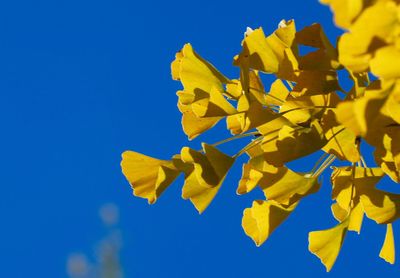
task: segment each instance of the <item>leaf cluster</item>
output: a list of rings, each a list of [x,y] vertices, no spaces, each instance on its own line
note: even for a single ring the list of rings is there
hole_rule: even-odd
[[[131,151],[123,152],[121,169],[131,185],[135,195],[147,199],[150,204],[154,203],[164,191],[180,174],[184,175],[182,198],[190,200],[200,213],[208,207],[218,192],[230,168],[239,156],[246,155],[249,161],[242,166],[242,175],[237,188],[237,194],[245,194],[259,187],[264,193],[266,199],[256,200],[243,213],[242,224],[244,231],[259,246],[265,242],[271,234],[296,208],[305,197],[318,191],[320,187],[319,177],[336,159],[347,162],[348,166],[332,167],[332,213],[338,224],[331,229],[309,232],[309,250],[320,258],[328,271],[332,268],[348,231],[360,232],[364,216],[388,227],[380,256],[390,263],[394,263],[395,255],[392,223],[400,217],[400,195],[377,189],[376,184],[387,174],[395,183],[400,183],[400,8],[399,1],[389,0],[362,1],[323,0],[333,11],[336,24],[346,30],[334,45],[330,42],[319,24],[314,24],[298,31],[293,20],[281,21],[273,33],[266,36],[262,28],[253,30],[248,28],[244,35],[241,52],[233,58],[233,64],[240,69],[240,75],[235,79],[228,78],[186,44],[177,54],[171,65],[172,78],[182,83],[183,89],[177,92],[179,109],[182,114],[182,128],[190,140],[212,128],[223,119],[232,137],[213,144],[203,143],[201,151],[185,147],[169,160],[161,160]],[[297,172],[287,166],[288,163],[322,150],[323,154],[310,172]],[[249,138],[248,144],[232,156],[219,151],[216,146],[240,138]],[[360,148],[362,141],[374,147],[375,167],[367,167]],[[345,71],[352,82],[352,88],[347,91],[340,87],[338,71]],[[273,75],[274,81],[266,87],[261,79],[264,74]],[[304,45],[313,50],[303,55],[300,50]]]

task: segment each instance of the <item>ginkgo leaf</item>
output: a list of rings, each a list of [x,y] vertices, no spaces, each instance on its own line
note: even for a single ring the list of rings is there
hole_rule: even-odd
[[[214,86],[211,90],[208,98],[204,98],[192,103],[192,109],[195,115],[199,117],[221,117],[226,116],[237,113],[236,109],[225,99],[222,92],[215,87]]]
[[[387,101],[385,103],[385,108],[384,106],[385,111],[384,113],[389,116],[396,122],[400,125],[400,113],[397,111],[400,111],[400,83],[396,81],[396,85],[393,89],[388,97]]]
[[[202,58],[195,52],[190,44],[185,44],[182,50],[176,55],[176,59],[171,64],[172,75],[175,80],[180,80],[183,85],[185,91],[193,92],[196,90],[200,90],[205,92],[209,92],[213,87],[222,88],[222,84],[230,82],[228,79],[215,69],[216,68]]]
[[[359,98],[353,101],[346,101],[338,104],[337,108],[335,112],[338,121],[346,127],[353,131],[356,135],[360,135],[364,137],[373,133],[376,126],[382,126],[379,122],[382,118],[381,110],[386,101],[387,94],[391,90],[389,85],[388,87],[383,87],[378,91],[372,91],[367,95],[361,98]],[[382,84],[377,84],[375,85],[379,86]]]
[[[292,91],[292,95],[296,97],[304,95],[316,95],[320,94],[333,92],[341,89],[339,85],[337,75],[335,71],[312,71],[306,70],[308,71],[301,71],[298,75],[293,81],[297,82]]]
[[[349,213],[347,209],[343,208],[336,202],[331,205],[331,210],[334,217],[337,221],[342,222],[348,217]]]
[[[249,84],[246,85],[247,91],[243,88],[243,82],[238,82],[229,86],[230,94],[234,96],[238,90],[242,93],[238,98],[237,109],[238,113],[231,113],[234,114],[227,117],[227,127],[231,132],[233,134],[237,134],[242,133],[261,125],[273,119],[277,116],[270,108],[263,106],[266,104],[264,88],[258,73],[254,71],[250,71],[247,76]]]
[[[354,0],[350,1],[346,0],[320,0],[321,3],[330,5],[330,7],[334,13],[334,19],[337,26],[344,28],[349,28],[354,21],[369,1],[361,0]]]
[[[243,51],[236,60],[236,65],[240,64],[243,59],[248,59],[249,61],[250,68],[261,71],[266,72],[273,73],[278,71],[279,67],[279,61],[271,47],[267,42],[266,37],[264,33],[262,28],[254,29],[243,41]]]
[[[385,79],[400,78],[400,51],[393,45],[391,46],[383,47],[377,50],[374,56],[370,62],[371,72],[377,76],[381,77],[381,78]]]
[[[356,162],[360,161],[360,153],[357,146],[356,141],[356,136],[354,132],[342,125],[337,122],[334,109],[329,110],[323,115],[321,124],[324,131],[327,143],[322,149],[328,153],[333,154],[337,157],[342,160],[347,160],[351,162]]]
[[[317,191],[318,191],[320,185],[317,178],[307,174],[297,173],[285,167],[276,167],[266,162],[264,155],[260,155],[253,158],[243,166],[243,173],[237,191],[238,194],[244,194],[249,192],[259,185],[263,191],[268,200],[272,200],[282,205],[287,206],[297,202],[304,197]]]
[[[370,60],[373,56],[375,50],[389,42],[393,42],[397,35],[397,29],[399,25],[398,13],[396,5],[393,1],[376,1],[375,4],[369,7],[363,11],[349,29],[350,32],[341,36],[338,46],[339,54],[339,62],[354,72],[361,72],[368,69]]]
[[[267,37],[265,35],[261,27],[256,29],[246,36],[243,42],[243,48],[242,53],[235,58],[235,65],[246,68],[248,67],[252,69],[259,70],[268,73],[275,73],[282,72],[282,63],[288,59],[287,55],[294,56],[297,51],[296,47],[293,43],[295,38],[295,25],[293,20],[282,22],[277,30]],[[249,66],[242,66],[245,64]]]
[[[133,192],[134,195],[148,200],[149,204],[153,204],[168,186],[173,182],[180,172],[174,165],[173,161],[161,160],[157,159],[132,151],[127,151],[122,154],[121,168],[123,173],[132,186]]]
[[[296,207],[297,203],[287,208],[280,206],[279,204],[272,201],[267,201],[257,200],[253,202],[252,207],[244,210],[243,215],[242,222],[242,226],[246,234],[251,238],[252,238],[256,245],[259,246],[263,244],[277,227],[285,220]]]
[[[190,139],[194,138],[215,125],[222,117],[235,112],[235,110],[223,96],[223,84],[231,82],[219,72],[209,63],[202,58],[195,52],[190,44],[185,44],[182,50],[176,54],[176,58],[171,65],[171,70],[173,79],[178,80],[183,84],[184,90],[177,93],[179,97],[178,107],[182,114],[182,123],[183,129]],[[201,117],[207,117],[204,119],[198,119]]]
[[[336,69],[340,67],[340,65],[338,62],[338,55],[337,51],[333,45],[329,41],[322,28],[321,24],[313,24],[308,26],[296,33],[296,43],[316,48],[317,50],[309,53],[303,56],[299,57],[299,66],[301,70],[322,70],[320,71]]]
[[[298,56],[298,51],[296,43],[295,45],[296,31],[295,20],[282,20],[275,31],[266,38],[267,43],[271,48],[278,60],[280,64],[278,69],[281,70],[281,64],[285,57],[286,53],[290,52],[294,56]]]
[[[284,84],[282,80],[278,79],[277,79],[271,84],[270,91],[265,96],[265,100],[266,104],[273,105],[281,106],[286,100],[289,95],[289,91]]]
[[[336,93],[308,96],[293,97],[291,96],[286,99],[285,103],[281,105],[279,112],[283,114],[290,121],[295,124],[303,124],[309,122],[314,118],[320,119],[323,115],[324,111],[330,108],[334,108],[340,101],[340,99]]]
[[[192,109],[191,105],[185,105],[178,103],[178,108],[182,114],[182,118],[181,125],[182,123],[182,128],[185,133],[189,138],[191,140],[213,127],[218,121],[222,119],[222,117],[210,117],[200,118],[196,116]]]
[[[256,101],[250,101],[246,95],[242,95],[239,99],[237,109],[240,112],[238,113],[227,117],[227,126],[232,134],[237,134],[242,133],[262,125],[276,118],[277,114],[270,109],[265,107]]]
[[[260,154],[253,155],[250,153],[251,158],[248,163],[243,165],[243,168],[241,180],[239,181],[239,185],[237,189],[237,194],[244,194],[249,192],[255,188],[259,183],[264,176],[265,173],[278,173],[279,169],[274,166],[267,163],[264,158],[261,148],[258,150],[262,153]],[[256,149],[254,147],[253,150],[248,150],[251,152]]]
[[[315,255],[319,258],[326,268],[327,272],[329,272],[333,266],[341,249],[345,237],[347,232],[349,223],[349,219],[346,220],[334,227],[326,230],[316,231],[309,233],[309,251]]]
[[[237,194],[245,194],[257,188],[263,191],[266,201],[257,200],[243,212],[242,225],[245,232],[259,247],[290,214],[303,198],[319,190],[318,178],[328,169],[332,169],[332,214],[339,224],[330,229],[309,233],[309,250],[319,258],[329,272],[339,253],[347,231],[361,232],[364,215],[380,224],[387,224],[387,233],[379,256],[394,264],[395,253],[392,223],[400,217],[400,195],[376,188],[378,183],[385,175],[400,184],[400,0],[319,0],[332,8],[337,26],[346,29],[332,44],[318,22],[297,31],[294,20],[281,20],[272,34],[265,34],[262,28],[245,30],[241,53],[235,56],[233,64],[239,67],[239,75],[234,79],[228,79],[211,64],[194,51],[190,44],[185,44],[171,65],[172,78],[181,82],[184,87],[177,91],[179,109],[182,114],[182,128],[190,140],[215,126],[220,120],[226,118],[226,126],[233,136],[216,142],[212,145],[203,143],[200,152],[185,146],[172,160],[161,160],[132,152],[124,152],[121,164],[123,172],[133,188],[134,194],[153,203],[182,171],[185,176],[181,197],[190,200],[201,214],[214,199],[235,159],[245,154],[250,158],[242,167],[242,175],[237,188]],[[288,168],[288,163],[322,150],[324,153],[317,162],[307,160],[306,167],[315,164],[310,173],[303,173],[303,168],[295,171]],[[248,142],[232,157],[221,152],[214,147],[238,139]],[[369,157],[370,148],[363,148],[367,144],[372,148],[376,167],[367,167],[364,157]],[[337,157],[340,167],[331,166]]]
[[[375,190],[369,194],[367,193],[360,196],[360,201],[367,216],[369,218],[377,222],[378,224],[391,223],[400,217],[400,194],[389,193],[379,190]]]
[[[332,173],[331,178],[331,182],[333,187],[332,194],[332,199],[337,201],[338,204],[343,208],[347,209],[350,205],[352,201],[357,205],[359,195],[368,192],[374,191],[375,185],[381,180],[385,173],[379,168],[375,168],[353,167],[349,166],[347,167],[335,167]]]
[[[392,224],[387,224],[385,239],[379,255],[379,256],[387,262],[391,264],[395,264],[395,245],[394,240],[393,229]]]
[[[361,229],[364,217],[364,211],[362,206],[361,203],[358,202],[351,210],[350,212],[350,216],[348,230],[350,231],[354,231],[360,234]]]
[[[389,177],[394,181],[398,183],[400,183],[400,163],[398,160],[396,164],[396,162],[392,152],[384,149],[383,147],[379,147],[375,150],[374,154],[375,160],[376,162]]]
[[[182,148],[181,153],[181,158],[187,167],[184,171],[185,173],[185,182],[182,191],[182,197],[185,199],[190,199],[200,214],[205,210],[214,198],[223,182],[228,171],[234,162],[234,158],[224,154],[212,146],[202,143],[204,154],[187,147]]]
[[[249,164],[244,164],[242,170],[242,176],[240,182],[239,180],[239,185],[237,189],[237,194],[244,194],[249,192],[253,190],[259,183],[263,176],[263,173],[255,169]]]
[[[317,177],[313,177],[308,174],[303,174],[297,173],[285,167],[282,167],[277,169],[279,171],[269,172],[263,172],[263,178],[260,182],[260,185],[263,190],[265,195],[268,200],[273,200],[283,205],[290,205],[298,201],[302,198],[319,190],[320,185],[318,181]]]
[[[321,127],[317,121],[313,121],[310,127],[292,127],[288,125],[281,127],[274,140],[263,138],[262,147],[267,155],[266,156],[269,163],[275,166],[281,166],[288,162],[310,154],[320,149],[327,143]]]

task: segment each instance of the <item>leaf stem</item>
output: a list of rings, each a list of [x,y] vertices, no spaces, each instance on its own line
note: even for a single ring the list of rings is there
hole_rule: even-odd
[[[336,158],[336,156],[331,154],[320,166],[312,175],[312,177],[318,176],[328,167],[333,163]]]
[[[223,140],[217,142],[211,145],[214,146],[214,147],[237,139],[248,137],[250,136],[254,136],[260,134],[259,132],[255,131],[253,132],[252,132],[241,134],[236,135]]]

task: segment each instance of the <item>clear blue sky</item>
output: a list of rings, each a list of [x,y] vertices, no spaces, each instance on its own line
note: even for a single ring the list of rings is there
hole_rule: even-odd
[[[240,42],[246,27],[262,27],[268,33],[273,31],[281,19],[295,19],[299,29],[314,22],[322,23],[332,41],[341,32],[333,26],[330,11],[315,0],[265,1],[126,1],[112,0],[25,1],[13,0],[0,3],[0,73],[1,171],[0,213],[1,220],[0,277],[66,277],[66,258],[76,250],[91,254],[94,245],[104,234],[102,223],[97,217],[99,207],[110,201],[119,207],[123,246],[120,256],[126,277],[305,277],[326,277],[325,269],[307,249],[307,235],[309,231],[328,228],[335,224],[330,212],[329,182],[326,176],[321,192],[306,199],[291,216],[262,247],[257,248],[241,229],[242,209],[251,206],[251,200],[261,195],[237,196],[235,192],[240,173],[240,163],[236,165],[214,202],[201,217],[190,203],[179,198],[182,179],[178,180],[155,205],[150,207],[145,200],[133,197],[129,185],[120,172],[120,153],[129,149],[164,158],[180,151],[181,146],[188,145],[197,148],[202,140],[209,142],[221,140],[225,133],[212,132],[188,144],[180,126],[180,115],[177,109],[175,92],[181,85],[170,78],[170,63],[184,43],[191,42],[196,50],[231,78],[237,77],[238,71],[231,66],[233,56],[240,51]],[[360,236],[349,233],[338,260],[329,277],[346,277],[352,275],[371,277],[400,274],[399,264],[391,267],[378,257],[386,228],[366,220]],[[396,222],[395,233],[399,236],[400,226]],[[309,162],[296,166],[312,167]],[[223,150],[232,153],[229,146]]]

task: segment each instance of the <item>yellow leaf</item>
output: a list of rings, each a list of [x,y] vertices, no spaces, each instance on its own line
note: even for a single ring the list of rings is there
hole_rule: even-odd
[[[331,109],[324,114],[322,118],[322,126],[328,143],[321,149],[328,153],[333,154],[337,157],[342,160],[347,160],[351,162],[356,162],[360,161],[360,154],[358,148],[356,144],[356,136],[353,131],[349,130],[344,126],[339,124],[336,120],[335,109]]]
[[[336,200],[342,208],[347,209],[350,205],[352,200],[357,205],[359,195],[364,193],[373,191],[376,185],[381,179],[384,175],[384,172],[379,168],[372,168],[354,167],[354,173],[353,171],[353,167],[349,166],[347,167],[340,167],[334,168],[331,177],[331,182],[333,187],[332,194],[332,199]]]
[[[279,171],[267,172],[268,171],[263,172],[263,178],[260,182],[260,185],[263,190],[265,195],[268,200],[273,200],[283,205],[290,205],[298,201],[302,198],[319,190],[320,185],[318,181],[317,177],[312,177],[308,174],[303,174],[297,173],[285,167],[282,167],[277,169]]]
[[[243,215],[242,222],[242,226],[246,234],[251,238],[252,238],[256,245],[259,246],[265,242],[272,233],[290,214],[294,210],[297,205],[297,203],[293,205],[288,208],[285,208],[276,203],[272,201],[264,201],[258,200],[253,202],[252,207],[244,210]]]
[[[375,50],[388,43],[393,43],[397,36],[399,27],[398,8],[393,1],[376,1],[376,3],[363,11],[357,19],[351,26],[349,30],[350,32],[345,34],[340,38],[338,46],[339,54],[339,61],[346,67],[355,72],[365,71],[368,69],[370,60],[373,56]]]
[[[335,71],[312,71],[306,70],[308,71],[301,71],[293,81],[297,82],[293,89],[291,94],[296,97],[304,95],[314,95],[323,94],[336,91],[341,89],[338,82],[337,75]]]
[[[351,209],[350,216],[348,230],[358,232],[356,233],[360,234],[361,229],[364,216],[364,211],[362,206],[361,203],[358,202],[352,210]]]
[[[334,14],[334,18],[336,25],[342,28],[349,28],[353,22],[355,18],[359,15],[366,4],[371,1],[361,0],[350,0],[352,1],[344,0],[320,0],[321,3],[329,5]]]
[[[346,219],[349,213],[348,213],[347,209],[341,207],[338,203],[335,203],[331,205],[331,210],[334,217],[337,221],[342,222]]]
[[[173,182],[180,172],[174,165],[173,161],[160,160],[138,153],[131,151],[127,151],[122,154],[121,168],[123,173],[131,185],[134,195],[148,200],[149,204],[153,204],[168,186]]]
[[[394,46],[388,46],[380,48],[376,51],[374,56],[370,62],[371,72],[381,78],[385,79],[400,78],[400,51]]]
[[[340,66],[338,62],[337,51],[333,45],[329,41],[322,28],[321,24],[313,24],[306,27],[300,31],[296,33],[296,43],[312,47],[317,48],[317,50],[309,53],[299,58],[299,65],[301,70],[329,70],[336,69]]]
[[[313,121],[310,128],[302,127],[292,127],[288,125],[284,125],[278,132],[277,136],[270,138],[264,137],[262,143],[262,147],[265,151],[268,163],[278,167],[288,162],[310,154],[320,149],[327,143],[321,127],[318,121]]]
[[[399,114],[400,108],[400,86],[398,82],[397,85],[388,98],[387,102],[385,103],[387,114],[392,117],[393,120],[400,124],[400,112]]]
[[[240,60],[249,59],[250,68],[258,70],[269,73],[273,73],[278,71],[279,65],[279,61],[270,45],[268,44],[264,33],[262,27],[256,29],[247,36],[246,37],[243,42],[243,50],[238,59],[236,64],[240,63]]]
[[[319,95],[295,97],[289,96],[286,101],[281,107],[279,111],[288,119],[295,124],[303,124],[308,122],[314,118],[321,118],[323,114],[329,107],[334,108],[340,101],[340,99],[336,93],[328,93]]]
[[[375,221],[379,224],[391,223],[400,217],[400,194],[389,193],[379,190],[374,190],[373,192],[364,194],[360,196],[360,201],[367,216],[369,218]]]
[[[341,249],[348,228],[349,222],[348,218],[346,220],[334,227],[330,229],[319,231],[309,232],[309,251],[315,255],[319,258],[326,268],[327,272],[329,272],[333,266]]]
[[[265,96],[266,101],[266,104],[279,106],[283,104],[286,100],[286,99],[289,95],[289,91],[280,79],[276,79],[271,85],[269,93]]]
[[[353,101],[346,101],[338,104],[336,111],[337,120],[347,128],[353,131],[356,135],[360,135],[364,137],[368,135],[368,132],[374,131],[378,127],[384,126],[382,120],[383,115],[381,113],[382,108],[385,103],[388,92],[392,89],[383,87],[377,92],[373,91],[369,94],[366,90],[366,95]],[[380,86],[380,84],[375,83],[376,85]]]
[[[293,20],[287,21],[282,21],[278,29],[273,33],[267,37],[265,35],[261,27],[248,34],[243,41],[243,50],[235,59],[234,64],[243,68],[249,68],[262,71],[268,73],[278,73],[278,71],[282,71],[282,67],[281,63],[285,60],[287,60],[287,55],[294,55],[296,52],[296,47],[293,45],[295,36],[295,25]]]
[[[394,240],[393,229],[392,224],[387,224],[387,227],[385,239],[379,255],[379,256],[387,262],[391,264],[395,264],[395,245]]]
[[[190,199],[200,214],[205,210],[214,198],[223,182],[228,171],[234,162],[234,158],[224,154],[212,146],[202,143],[204,154],[187,147],[182,148],[181,153],[181,159],[186,165],[187,169],[184,170],[185,174],[185,182],[182,191],[182,197],[185,199]]]
[[[358,202],[355,206],[356,207],[352,208],[350,212],[346,209],[341,207],[338,203],[334,203],[331,207],[331,208],[333,215],[337,221],[342,222],[346,220],[346,218],[349,218],[349,223],[348,230],[358,232],[356,233],[360,234],[361,229],[364,216],[364,213],[362,205]]]
[[[389,177],[395,182],[400,183],[400,161],[395,161],[395,157],[394,157],[392,152],[383,148],[384,147],[377,147],[377,148],[374,153],[375,160],[376,162]]]
[[[221,91],[215,87],[213,87],[210,92],[209,98],[204,98],[192,103],[192,109],[196,116],[201,117],[221,117],[237,113],[236,109],[225,99],[223,95],[223,91]]]
[[[190,44],[185,44],[182,50],[176,54],[176,58],[171,64],[173,78],[181,81],[184,87],[184,90],[190,92],[195,92],[195,90],[200,90],[205,92],[209,92],[214,87],[221,89],[223,83],[227,83],[230,81],[219,72],[209,63],[202,58],[195,52]]]
[[[182,122],[181,120],[183,130],[189,138],[189,141],[193,139],[214,126],[218,121],[222,119],[222,117],[210,117],[200,118],[196,116],[192,109],[191,105],[184,105],[178,102],[178,107],[182,115]]]
[[[214,126],[222,117],[237,112],[232,106],[224,97],[223,84],[231,82],[213,67],[213,66],[202,58],[195,52],[190,44],[185,44],[182,50],[176,54],[176,59],[171,63],[171,68],[173,79],[181,81],[185,90],[177,92],[179,98],[178,107],[182,114],[182,124],[184,132],[188,135],[189,139],[192,139]],[[203,120],[198,118],[204,117]]]

